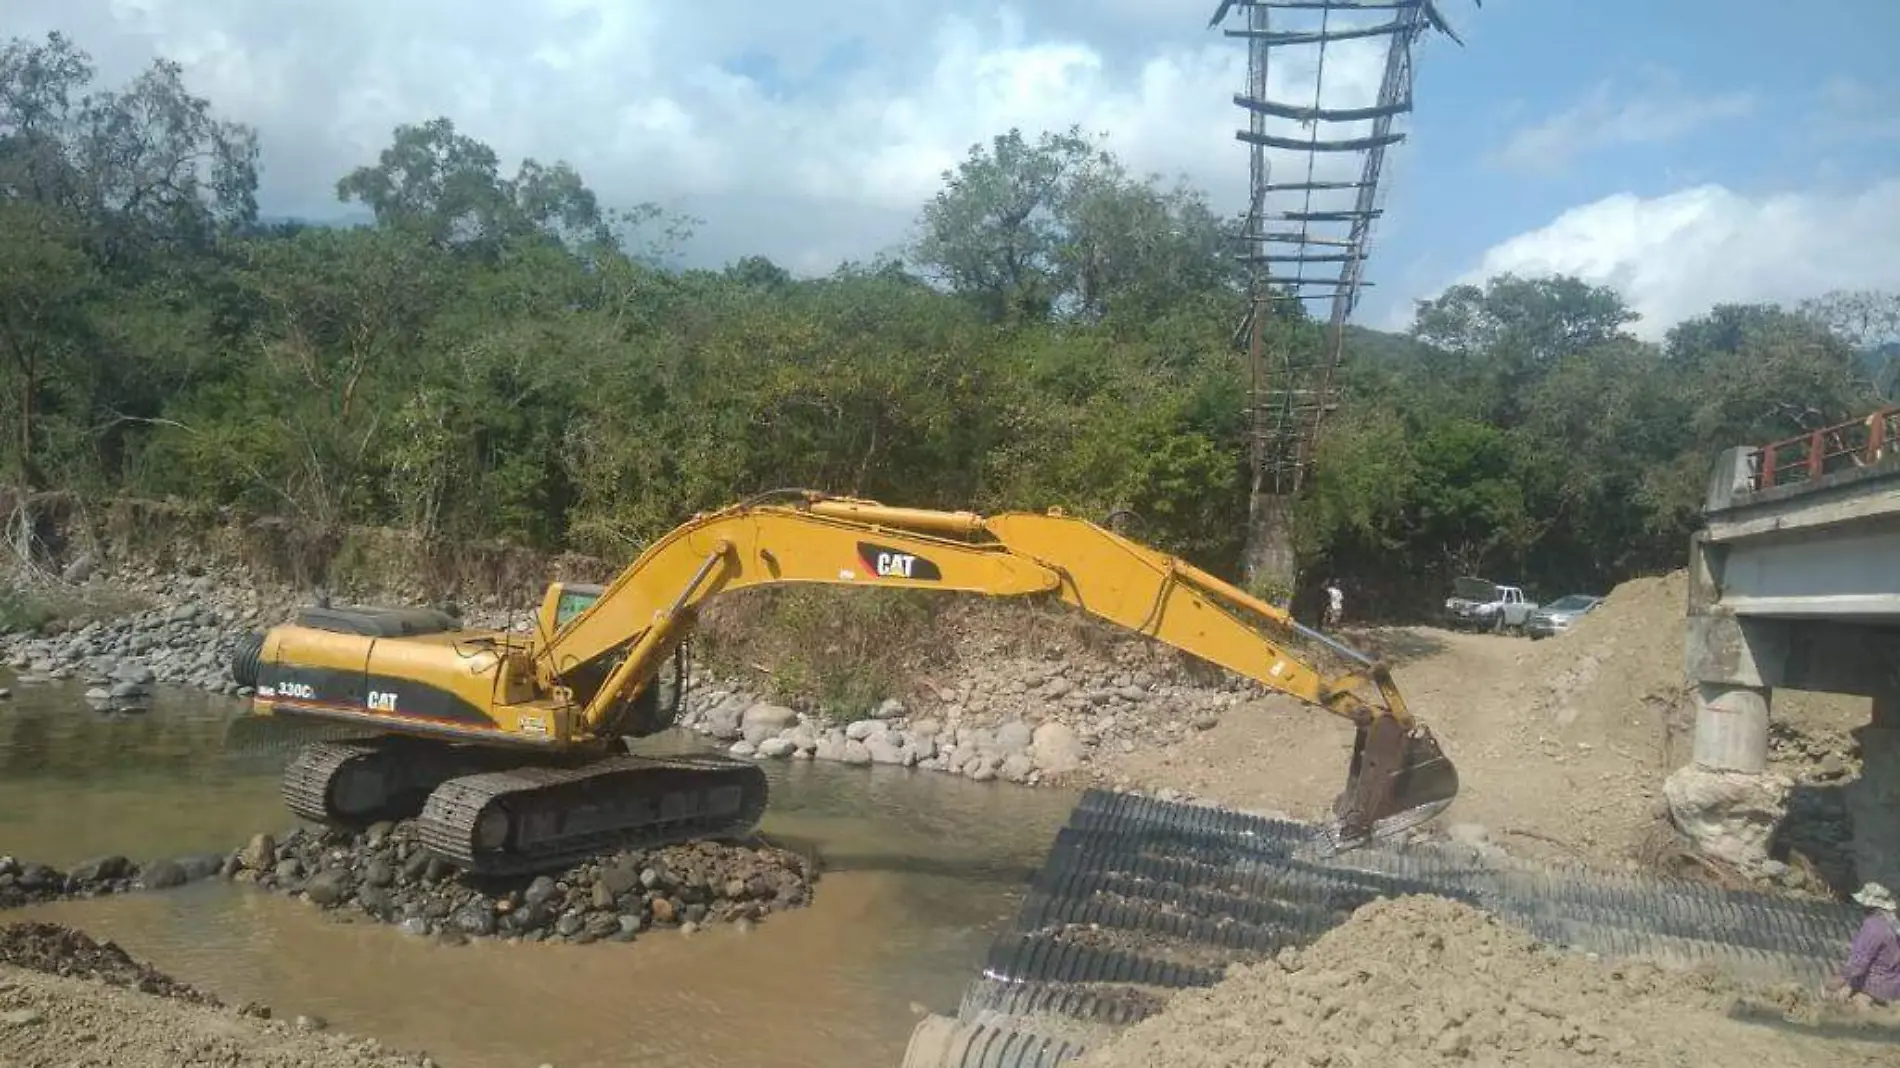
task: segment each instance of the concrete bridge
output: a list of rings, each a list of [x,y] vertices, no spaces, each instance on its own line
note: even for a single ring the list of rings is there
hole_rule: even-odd
[[[1785,806],[1791,783],[1766,774],[1773,695],[1777,689],[1859,695],[1870,698],[1870,723],[1859,733],[1865,766],[1849,810],[1855,811],[1861,876],[1900,882],[1900,407],[1767,446],[1730,448],[1717,463],[1704,506],[1705,528],[1692,538],[1685,663],[1697,707],[1692,765],[1671,778],[1669,797],[1680,823],[1715,851],[1745,864],[1763,859],[1767,839]]]

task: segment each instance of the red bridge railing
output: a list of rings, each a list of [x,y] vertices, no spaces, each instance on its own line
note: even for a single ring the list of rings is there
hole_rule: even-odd
[[[1839,471],[1865,466],[1900,454],[1900,406],[1882,409],[1857,419],[1765,445],[1759,449],[1753,483],[1756,490],[1808,481]]]

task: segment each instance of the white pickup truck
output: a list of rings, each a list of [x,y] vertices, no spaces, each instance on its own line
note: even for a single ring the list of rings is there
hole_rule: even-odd
[[[1500,632],[1508,629],[1521,632],[1530,614],[1539,606],[1528,599],[1520,587],[1498,584],[1480,578],[1462,577],[1455,580],[1453,594],[1445,603],[1447,623],[1456,628],[1480,629]]]

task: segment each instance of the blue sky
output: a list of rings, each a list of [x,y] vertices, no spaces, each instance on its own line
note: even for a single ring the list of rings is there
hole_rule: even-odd
[[[1213,0],[937,0],[814,0],[798,5],[717,6],[646,0],[11,0],[0,8],[0,37],[68,31],[116,83],[162,53],[184,63],[190,84],[226,114],[259,127],[264,149],[263,205],[268,213],[335,216],[334,179],[383,147],[394,124],[446,114],[513,164],[523,155],[571,160],[607,201],[656,200],[706,219],[689,255],[704,264],[758,251],[803,272],[870,255],[905,238],[920,206],[971,143],[1018,124],[1028,131],[1082,124],[1139,169],[1188,176],[1228,212],[1244,204],[1247,150],[1231,136],[1244,117],[1228,100],[1242,84],[1244,46],[1207,27]],[[1411,300],[1499,270],[1572,272],[1623,289],[1652,334],[1721,300],[1795,300],[1835,288],[1900,288],[1900,117],[1884,104],[1900,97],[1893,42],[1900,39],[1900,0],[1818,0],[1802,8],[1764,0],[1438,0],[1467,47],[1437,37],[1422,45],[1412,138],[1394,151],[1359,322],[1391,328],[1407,321]],[[1363,103],[1377,85],[1378,48],[1334,51],[1325,84],[1328,102]],[[1294,59],[1275,84],[1288,93],[1313,81]]]

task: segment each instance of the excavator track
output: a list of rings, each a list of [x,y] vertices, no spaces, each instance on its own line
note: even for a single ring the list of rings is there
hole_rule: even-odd
[[[280,789],[286,806],[294,815],[317,823],[350,825],[417,816],[428,797],[445,780],[494,767],[504,758],[493,752],[447,746],[407,738],[389,736],[357,740],[313,742],[302,747],[285,768]]]
[[[769,789],[763,769],[749,761],[710,754],[672,757],[618,756],[573,767],[521,767],[454,778],[440,784],[430,795],[417,822],[425,847],[452,865],[477,876],[510,876],[561,868],[613,849],[644,849],[698,839],[742,837],[750,833],[766,810]]]

